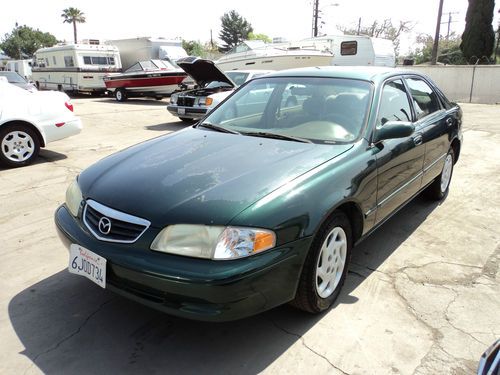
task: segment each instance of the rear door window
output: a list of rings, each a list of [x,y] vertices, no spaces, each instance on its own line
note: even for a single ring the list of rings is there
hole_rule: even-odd
[[[406,82],[409,88],[417,118],[420,119],[441,109],[441,105],[437,95],[427,83],[421,79],[412,77],[410,78],[406,78]]]

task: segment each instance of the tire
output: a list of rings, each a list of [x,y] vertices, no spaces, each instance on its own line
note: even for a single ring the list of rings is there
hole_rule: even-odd
[[[0,127],[0,165],[7,167],[20,167],[28,165],[32,163],[34,159],[38,156],[40,148],[40,143],[39,138],[35,131],[28,126],[20,124],[14,124]]]
[[[119,102],[123,102],[127,100],[127,97],[125,89],[121,88],[117,88],[114,93],[115,99]]]
[[[190,118],[183,117],[179,117],[179,118],[181,121],[190,123],[195,122],[195,120]]]
[[[454,152],[452,148],[450,148],[446,156],[445,161],[443,168],[439,176],[429,185],[425,191],[426,197],[431,200],[436,200],[438,201],[443,199],[448,195],[449,189],[450,184],[453,173],[453,169],[455,161],[455,157]]]
[[[163,96],[156,96],[155,99],[159,101],[163,99]]]
[[[311,313],[319,313],[330,308],[340,293],[342,287],[346,278],[351,253],[352,243],[352,232],[349,220],[343,212],[337,210],[332,215],[317,233],[310,248],[304,264],[295,299],[290,303],[295,307]],[[321,272],[324,276],[320,275]]]

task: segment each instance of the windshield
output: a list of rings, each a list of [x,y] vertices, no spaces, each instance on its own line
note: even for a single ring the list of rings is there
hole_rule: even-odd
[[[0,76],[5,76],[7,79],[9,83],[26,83],[26,80],[16,72],[7,72],[3,71],[5,72],[0,72]]]
[[[226,76],[227,76],[238,86],[242,85],[245,81],[246,83],[247,78],[249,75],[249,73],[247,73],[236,71],[228,71],[230,72],[225,72]]]
[[[280,77],[278,78],[263,78],[252,81],[240,89],[208,116],[204,122],[217,125],[242,134],[273,134],[300,138],[319,143],[350,143],[358,138],[366,121],[371,94],[371,86],[369,82],[359,80],[316,77]]]

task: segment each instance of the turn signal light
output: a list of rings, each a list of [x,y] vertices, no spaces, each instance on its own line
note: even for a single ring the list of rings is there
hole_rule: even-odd
[[[213,102],[213,99],[209,97],[207,97],[205,103],[206,106],[210,106]]]
[[[261,250],[266,250],[275,246],[275,237],[273,233],[262,232],[258,232],[255,234],[254,247],[253,251],[256,252],[263,251]]]

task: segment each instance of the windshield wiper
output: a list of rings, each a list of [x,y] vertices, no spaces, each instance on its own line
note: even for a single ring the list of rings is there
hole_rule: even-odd
[[[200,123],[195,127],[202,127],[215,130],[221,132],[233,134],[242,134],[234,130],[229,129],[213,124],[206,122],[202,122],[204,123]]]
[[[278,139],[287,140],[304,143],[313,143],[311,140],[303,138],[292,136],[274,133],[264,132],[245,132],[244,135],[260,137]]]

